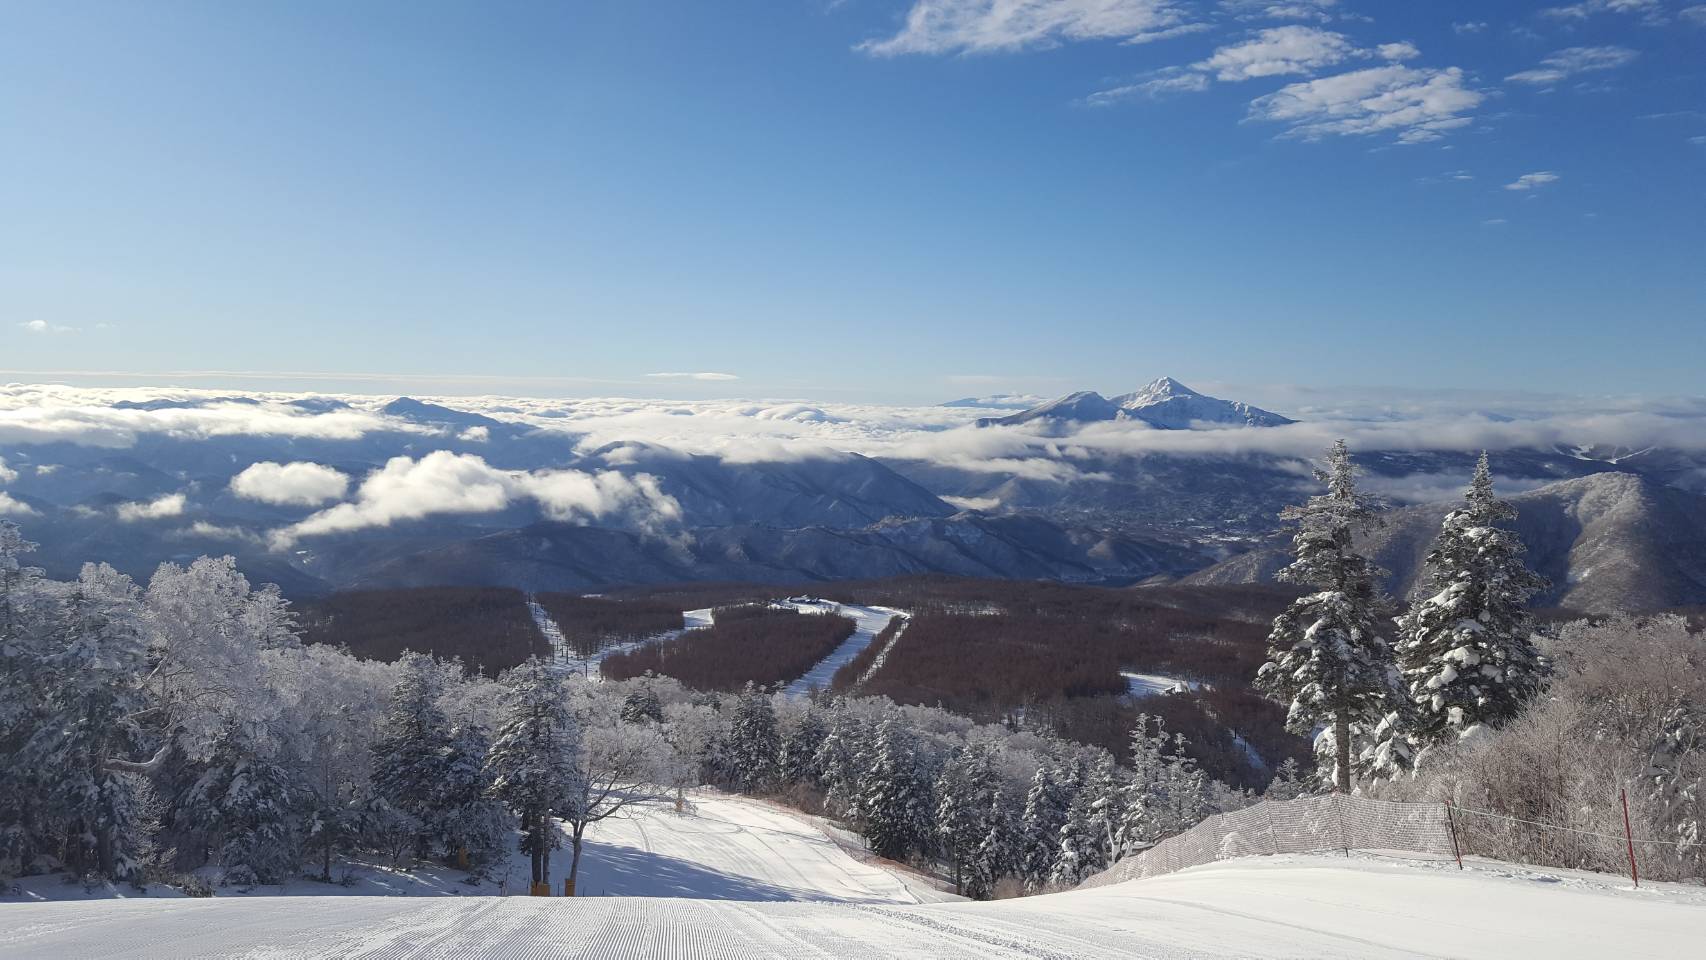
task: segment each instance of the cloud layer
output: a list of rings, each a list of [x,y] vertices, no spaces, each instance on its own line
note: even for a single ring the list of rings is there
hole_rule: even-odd
[[[655,478],[644,474],[630,477],[614,471],[591,473],[574,470],[546,471],[505,470],[492,467],[482,457],[439,450],[417,459],[397,456],[363,480],[353,501],[332,506],[273,534],[274,546],[287,547],[306,537],[342,533],[442,514],[477,514],[498,512],[517,500],[534,500],[550,519],[567,522],[598,520],[620,514],[644,528],[656,530],[681,519],[679,503],[659,490]]]
[[[253,464],[235,476],[230,483],[231,490],[240,497],[277,505],[317,506],[327,501],[343,498],[350,479],[337,469],[310,462],[294,462],[286,464],[265,461]]]

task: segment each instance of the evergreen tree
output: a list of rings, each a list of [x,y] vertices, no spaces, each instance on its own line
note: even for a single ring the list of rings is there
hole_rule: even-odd
[[[463,724],[452,729],[446,749],[444,781],[439,792],[441,810],[439,822],[440,842],[446,854],[460,861],[460,854],[466,854],[469,867],[477,877],[500,856],[513,828],[513,821],[504,807],[491,798],[492,778],[484,764],[490,749],[488,738],[477,725]]]
[[[1107,865],[1101,854],[1101,838],[1097,836],[1095,802],[1090,791],[1081,789],[1074,798],[1058,836],[1058,848],[1049,877],[1050,884],[1062,887],[1074,887]]]
[[[130,878],[137,874],[136,852],[146,842],[137,825],[136,778],[107,767],[109,757],[128,755],[140,745],[141,733],[134,719],[148,704],[139,680],[145,674],[146,642],[143,633],[139,592],[129,579],[105,564],[88,564],[65,598],[50,647],[36,664],[45,681],[41,722],[23,751],[22,762],[42,782],[60,834],[64,836],[65,863],[73,870],[117,879]]]
[[[866,741],[861,723],[844,702],[838,702],[831,710],[826,734],[817,751],[815,759],[827,805],[847,818],[856,829],[862,829],[863,823],[860,817],[861,758],[862,746]]]
[[[36,544],[24,539],[15,523],[0,520],[0,877],[18,874],[47,848],[43,788],[34,765],[24,763],[20,754],[44,723],[47,679],[41,665],[51,631],[51,598],[41,569],[25,563],[26,555],[36,549]]]
[[[934,793],[936,798],[935,827],[939,847],[949,862],[956,892],[963,894],[982,845],[991,833],[992,797],[998,792],[998,783],[989,749],[980,745],[971,745],[959,751],[944,764],[935,782]]]
[[[1279,767],[1274,777],[1262,795],[1263,800],[1287,801],[1299,798],[1308,794],[1308,785],[1301,776],[1299,763],[1294,757],[1288,757]]]
[[[769,695],[749,682],[739,699],[732,722],[727,749],[735,786],[743,792],[752,793],[774,786],[778,778],[781,753],[781,742],[774,709]]]
[[[449,772],[450,756],[450,723],[438,705],[443,693],[443,674],[436,659],[408,651],[398,661],[398,676],[380,732],[372,747],[374,793],[392,807],[413,817],[421,826],[415,842],[416,856],[426,857],[434,853],[435,840],[441,837],[447,803],[443,794]]]
[[[876,855],[902,862],[929,841],[931,809],[927,780],[921,777],[917,747],[898,710],[891,709],[879,724],[870,753],[870,763],[864,774],[860,802],[864,834]]]
[[[1277,575],[1283,581],[1314,587],[1316,591],[1296,600],[1273,622],[1267,660],[1257,673],[1256,686],[1269,697],[1288,706],[1287,728],[1298,735],[1310,735],[1319,723],[1329,727],[1334,755],[1334,782],[1341,791],[1350,790],[1352,734],[1356,731],[1370,732],[1399,701],[1398,683],[1389,648],[1376,631],[1379,568],[1358,552],[1353,543],[1353,530],[1375,519],[1368,499],[1356,491],[1354,471],[1345,443],[1341,439],[1328,452],[1328,470],[1315,472],[1329,492],[1310,498],[1306,506],[1289,508],[1281,516],[1300,525],[1293,539],[1295,560]]]
[[[1066,822],[1074,797],[1071,783],[1072,771],[1051,759],[1041,763],[1033,776],[1025,801],[1021,826],[1023,841],[1020,872],[1027,889],[1034,892],[1049,884],[1058,855],[1060,831]]]
[[[1523,565],[1524,546],[1514,532],[1497,525],[1515,519],[1516,509],[1495,495],[1487,456],[1483,452],[1462,505],[1448,514],[1427,558],[1423,594],[1397,622],[1400,630],[1395,650],[1412,709],[1398,714],[1400,735],[1389,740],[1396,755],[1386,766],[1400,766],[1410,744],[1420,748],[1457,741],[1483,725],[1496,728],[1513,717],[1538,689],[1545,669],[1534,643],[1534,625],[1526,602],[1550,584]]]
[[[1017,812],[1007,795],[998,786],[990,795],[987,829],[972,858],[964,886],[964,894],[972,899],[986,900],[991,898],[1000,879],[1018,870],[1020,852],[1017,845],[1019,824]]]
[[[293,773],[264,749],[252,730],[234,721],[226,724],[215,740],[212,756],[200,768],[200,772],[178,804],[178,820],[198,834],[222,867],[227,881],[241,884],[282,882],[295,872],[303,852],[303,831]]]
[[[579,759],[582,735],[568,707],[560,679],[537,658],[531,658],[508,674],[509,698],[503,723],[487,756],[485,770],[491,781],[490,795],[506,804],[517,818],[524,833],[519,849],[530,855],[532,883],[549,884],[549,853],[561,846],[561,837],[552,820],[554,812],[573,805],[581,791]]]
[[[783,736],[780,764],[783,782],[822,789],[823,769],[819,761],[820,752],[830,730],[824,720],[823,712],[814,702],[808,701],[796,724]]]
[[[630,692],[626,695],[620,715],[624,723],[639,723],[643,722],[662,723],[663,719],[662,703],[652,685],[652,673],[648,670],[641,681],[639,688]]]

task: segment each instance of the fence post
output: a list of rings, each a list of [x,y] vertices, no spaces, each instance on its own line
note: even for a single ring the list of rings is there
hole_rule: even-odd
[[[1622,807],[1627,853],[1634,886],[1638,889],[1639,885],[1638,869],[1634,852],[1627,800],[1626,789],[1620,788],[1620,798]]]
[[[1272,806],[1275,801],[1263,801],[1262,805],[1264,809],[1268,831],[1270,836],[1270,843],[1274,856],[1280,852],[1277,841],[1277,835],[1275,831],[1273,821]]]
[[[1454,852],[1460,872],[1463,868],[1462,857],[1451,804],[1448,800],[1444,804],[1448,820]]]

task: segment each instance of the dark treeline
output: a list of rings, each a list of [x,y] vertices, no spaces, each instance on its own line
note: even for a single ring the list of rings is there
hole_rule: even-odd
[[[524,594],[514,589],[490,587],[434,587],[426,588],[346,591],[295,605],[305,642],[342,646],[360,658],[395,662],[405,650],[463,662],[469,668],[493,677],[533,656],[547,656],[551,652],[527,610]]]
[[[584,596],[566,593],[547,592],[536,594],[535,599],[558,625],[573,652],[583,657],[595,654],[610,645],[638,640],[683,627],[682,607],[669,600],[639,597],[622,599]]]
[[[713,626],[689,631],[674,639],[607,656],[601,663],[601,674],[612,679],[629,679],[649,672],[672,677],[695,689],[735,691],[750,683],[765,685],[788,682],[800,676],[849,637],[857,625],[848,617],[802,613],[792,610],[748,605],[716,608]]]

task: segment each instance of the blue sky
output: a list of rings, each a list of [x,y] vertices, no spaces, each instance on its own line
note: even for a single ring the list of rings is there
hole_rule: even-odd
[[[1706,310],[1706,4],[1661,0],[1541,3],[1191,2],[1164,0],[760,0],[560,3],[3,3],[0,20],[0,380],[150,381],[321,389],[665,396],[793,396],[909,402],[1000,391],[1128,390],[1160,374],[1218,383],[1700,393]]]

